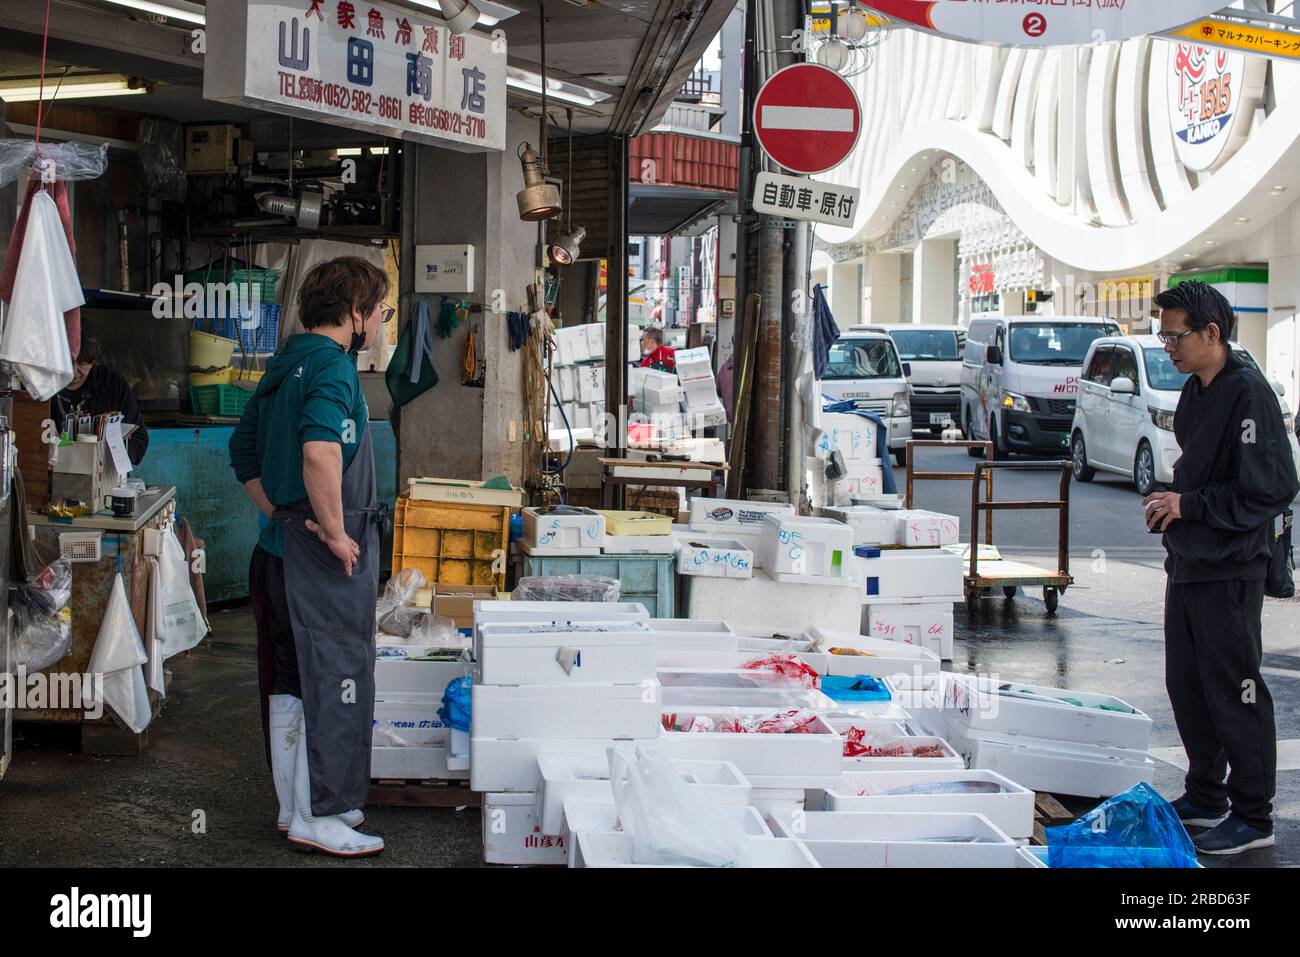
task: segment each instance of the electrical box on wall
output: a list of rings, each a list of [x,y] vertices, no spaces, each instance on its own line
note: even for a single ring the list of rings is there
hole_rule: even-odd
[[[415,250],[414,292],[455,293],[473,293],[474,271],[474,247],[470,245],[454,245],[416,245]]]

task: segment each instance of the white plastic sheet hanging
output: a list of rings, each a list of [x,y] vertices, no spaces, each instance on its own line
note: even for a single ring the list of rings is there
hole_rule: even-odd
[[[125,593],[122,577],[119,570],[115,575],[108,602],[90,661],[89,670],[92,675],[102,676],[102,701],[96,701],[93,681],[85,695],[85,703],[88,708],[101,704],[111,709],[131,731],[139,733],[148,728],[152,714],[143,668],[148,659]]]
[[[55,202],[43,189],[33,195],[3,336],[0,342],[0,359],[11,363],[30,396],[39,401],[46,401],[63,389],[73,379],[73,369],[63,313],[86,303]]]
[[[146,557],[148,592],[145,635],[144,641],[148,658],[145,668],[147,686],[161,696],[165,696],[165,680],[164,673],[165,647],[159,636],[158,628],[161,621],[161,593],[159,563],[156,558]]]
[[[158,637],[163,647],[164,659],[197,646],[209,629],[201,613],[190,582],[189,563],[172,524],[162,528],[162,554],[158,561],[159,581]]]

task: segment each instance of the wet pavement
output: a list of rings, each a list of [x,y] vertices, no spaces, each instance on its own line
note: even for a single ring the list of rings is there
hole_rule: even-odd
[[[384,836],[388,849],[377,858],[345,862],[295,850],[274,828],[276,805],[260,742],[252,613],[245,605],[212,612],[213,635],[195,651],[169,660],[168,704],[149,732],[149,746],[143,756],[104,758],[75,753],[69,736],[20,725],[14,761],[0,785],[0,866],[477,866],[481,864],[480,814],[476,809],[369,808],[367,830]],[[973,616],[957,606],[954,671],[978,671],[1032,683],[1111,693],[1149,714],[1153,721],[1151,748],[1164,758],[1157,766],[1155,787],[1170,800],[1181,793],[1178,740],[1163,683],[1162,603],[1164,583],[1159,540],[1142,529],[1140,504],[1130,482],[1103,478],[1071,488],[1071,570],[1077,582],[1063,594],[1057,615],[1047,615],[1040,592],[986,600]],[[1300,737],[1300,602],[1266,600],[1264,615],[1265,675],[1275,702],[1280,758],[1275,808],[1277,847],[1230,858],[1202,858],[1207,866],[1300,866],[1300,772],[1295,743]],[[1047,566],[1055,561],[1056,518],[1043,513],[1000,513],[993,540],[1008,555]],[[954,512],[969,524],[969,485],[955,483],[918,485],[917,507]],[[999,475],[994,491],[997,498],[1047,497],[1057,489],[1049,475]],[[961,451],[929,452],[923,467],[967,471],[971,463]],[[1071,810],[1085,810],[1089,802],[1068,801]]]

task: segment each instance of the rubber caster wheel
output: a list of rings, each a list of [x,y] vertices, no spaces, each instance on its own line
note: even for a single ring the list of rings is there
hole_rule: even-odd
[[[1046,609],[1049,614],[1053,614],[1057,611],[1059,598],[1059,591],[1055,588],[1050,587],[1044,589],[1043,595]]]

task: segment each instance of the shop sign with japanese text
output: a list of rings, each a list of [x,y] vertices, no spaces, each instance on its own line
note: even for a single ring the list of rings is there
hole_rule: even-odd
[[[499,150],[504,148],[506,105],[506,41],[503,33],[453,35],[442,22],[400,7],[354,0],[208,0],[204,98],[297,116],[401,139],[461,149]]]
[[[1255,86],[1261,93],[1265,61],[1255,57],[1249,65],[1244,53],[1180,42],[1168,45],[1167,80],[1169,117],[1179,159],[1190,169],[1200,171],[1215,170],[1232,155],[1245,139],[1256,98],[1249,95]]]
[[[839,226],[852,226],[860,192],[857,188],[820,182],[782,174],[763,172],[757,176],[752,201],[753,209],[757,212],[799,220],[805,220]]]

